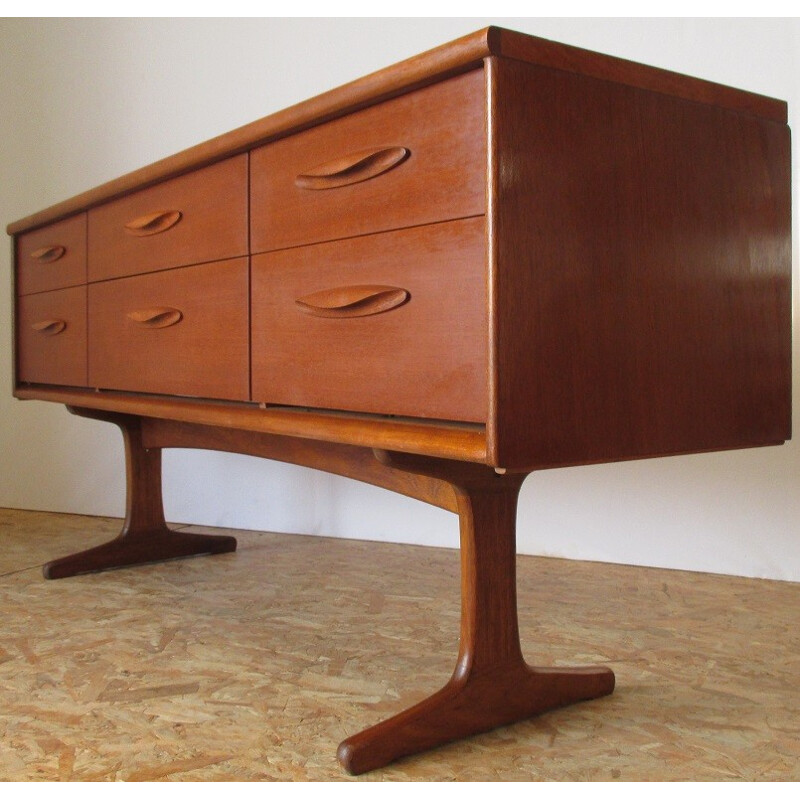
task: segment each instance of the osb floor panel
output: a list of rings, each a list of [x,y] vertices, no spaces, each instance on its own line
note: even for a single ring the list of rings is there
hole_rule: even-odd
[[[800,585],[529,557],[519,558],[520,624],[527,659],[538,665],[604,663],[617,671],[617,691],[611,696],[447,746],[356,779],[343,774],[334,759],[338,741],[420,699],[443,684],[452,670],[458,638],[458,555],[456,551],[238,531],[239,553],[180,561],[58,581],[43,581],[39,567],[45,560],[107,540],[118,531],[120,521],[0,509],[0,777],[6,780],[544,780],[800,780]]]

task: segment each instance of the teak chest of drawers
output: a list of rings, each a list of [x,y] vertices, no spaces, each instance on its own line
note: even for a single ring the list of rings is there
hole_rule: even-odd
[[[236,451],[306,465],[381,485],[459,513],[462,549],[462,631],[456,671],[446,687],[418,705],[341,743],[338,758],[350,772],[362,772],[441,743],[614,690],[609,668],[545,669],[528,667],[520,654],[514,572],[516,498],[526,474],[541,468],[782,443],[790,437],[790,157],[785,103],[492,27],[253,123],[8,226],[15,244],[15,395],[64,403],[75,413],[116,423],[126,440],[128,507],[123,533],[107,545],[48,564],[47,578],[185,555],[233,551],[236,540],[168,531],[161,504],[160,451],[167,446]]]

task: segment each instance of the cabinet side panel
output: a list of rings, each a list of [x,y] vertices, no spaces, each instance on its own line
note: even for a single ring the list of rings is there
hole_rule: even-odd
[[[790,437],[791,413],[790,159],[788,127],[719,108],[581,76],[499,59],[491,65],[494,166],[492,270],[494,349],[493,463],[509,467],[545,467],[780,443]]]

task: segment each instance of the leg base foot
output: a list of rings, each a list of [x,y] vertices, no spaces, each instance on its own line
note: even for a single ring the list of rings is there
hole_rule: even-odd
[[[612,670],[602,667],[564,669],[534,668],[520,663],[483,672],[477,677],[455,675],[445,687],[425,700],[401,713],[343,741],[338,748],[337,757],[343,768],[352,774],[359,774],[382,767],[402,757],[434,748],[443,744],[538,715],[580,701],[598,698],[613,693],[615,678]]]
[[[228,536],[219,536],[173,531],[166,528],[147,531],[137,531],[135,535],[124,534],[105,544],[49,562],[42,570],[46,579],[59,579],[81,574],[198,555],[226,553],[235,551],[237,543],[235,538]]]

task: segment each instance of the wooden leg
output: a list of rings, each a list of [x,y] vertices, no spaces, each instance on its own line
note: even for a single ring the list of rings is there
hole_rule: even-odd
[[[524,662],[520,647],[516,608],[515,540],[517,496],[525,475],[511,474],[500,475],[483,466],[378,451],[377,457],[388,466],[449,481],[456,493],[461,532],[462,609],[460,650],[454,674],[443,689],[402,713],[343,741],[338,748],[339,762],[354,775],[387,765],[398,758],[543,713],[561,706],[610,694],[615,684],[614,672],[604,667],[572,668],[531,668]]]
[[[161,449],[145,449],[142,443],[142,422],[140,417],[75,408],[68,408],[74,414],[114,423],[122,430],[125,448],[127,481],[127,503],[126,516],[122,531],[114,540],[94,548],[55,560],[45,565],[43,570],[45,578],[53,579],[69,577],[73,575],[195,555],[231,552],[236,549],[236,539],[228,536],[214,536],[172,531],[167,526],[164,518],[161,488]]]

